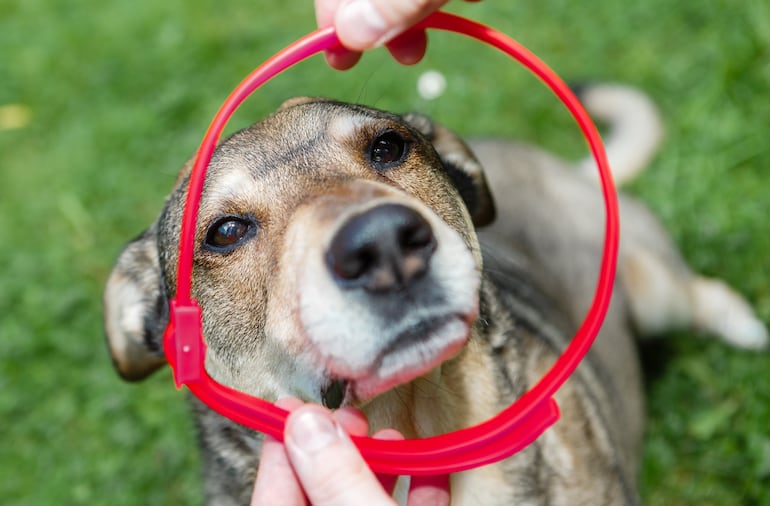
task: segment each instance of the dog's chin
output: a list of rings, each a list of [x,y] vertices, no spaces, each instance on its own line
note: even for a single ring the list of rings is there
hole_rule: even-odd
[[[340,404],[362,404],[397,386],[411,381],[428,373],[458,353],[467,342],[470,334],[470,325],[474,318],[454,316],[447,319],[434,328],[425,330],[420,336],[411,332],[405,333],[384,349],[373,363],[366,367],[353,369],[348,366],[335,365],[333,360],[328,366],[329,374],[342,389],[340,400]]]

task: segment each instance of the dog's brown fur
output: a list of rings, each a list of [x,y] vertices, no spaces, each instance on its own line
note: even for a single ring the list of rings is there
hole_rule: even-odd
[[[212,160],[201,201],[194,265],[193,295],[202,307],[209,374],[226,385],[271,400],[290,394],[311,402],[359,405],[375,428],[395,427],[409,437],[423,437],[454,430],[488,419],[530,387],[549,368],[582,319],[593,292],[603,235],[601,199],[594,184],[568,164],[536,148],[493,140],[475,142],[473,152],[451,132],[420,115],[401,116],[329,100],[295,99],[261,122],[223,141]],[[643,427],[643,401],[633,333],[652,333],[678,326],[698,327],[744,347],[764,347],[768,334],[743,300],[721,282],[698,277],[688,269],[657,222],[641,204],[624,196],[621,200],[623,226],[617,290],[605,324],[588,358],[557,395],[562,419],[531,446],[504,462],[452,477],[453,504],[636,504],[635,484]],[[164,363],[160,341],[175,283],[179,225],[190,166],[184,168],[157,221],[123,251],[105,289],[105,319],[110,348],[117,370],[129,380],[141,379]],[[211,505],[247,504],[257,466],[261,437],[225,419],[193,399],[204,451],[207,499]],[[649,114],[634,138],[609,139],[609,150],[631,155],[617,167],[618,175],[635,173],[650,155],[660,133],[653,108],[637,93],[622,87],[593,87],[585,97],[589,107],[616,100],[609,113],[623,116],[623,103]],[[342,259],[362,240],[386,260],[360,265]],[[643,153],[632,154],[641,136],[652,141]],[[496,191],[499,219],[492,224],[495,212],[488,186]],[[481,247],[474,227],[488,226],[481,234]]]

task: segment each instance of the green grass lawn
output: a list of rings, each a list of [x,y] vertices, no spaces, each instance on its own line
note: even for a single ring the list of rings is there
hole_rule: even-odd
[[[154,218],[178,168],[194,150],[219,103],[251,68],[314,26],[310,0],[289,0],[279,3],[232,0],[101,2],[90,0],[13,0],[0,3],[0,495],[2,504],[199,504],[199,463],[182,393],[175,391],[168,370],[139,385],[125,385],[114,375],[103,341],[100,300],[102,286],[119,248]],[[526,44],[568,80],[609,80],[634,83],[650,93],[661,106],[668,129],[667,143],[653,165],[629,190],[649,200],[697,270],[724,277],[748,296],[766,322],[770,321],[770,197],[770,4],[765,0],[594,2],[488,0],[479,4],[456,3],[452,8],[500,28]],[[649,426],[641,484],[645,503],[665,505],[770,505],[770,356],[737,351],[693,335],[679,334],[644,346],[649,398]],[[434,34],[428,59],[414,70],[396,67],[383,52],[371,53],[355,71],[337,74],[316,57],[267,86],[247,103],[232,122],[234,129],[256,120],[291,95],[327,95],[399,111],[418,109],[467,134],[502,134],[533,140],[568,156],[581,155],[582,141],[570,119],[538,82],[493,51],[447,34]],[[447,94],[432,103],[420,100],[415,91],[416,75],[430,67],[443,71],[449,80]]]

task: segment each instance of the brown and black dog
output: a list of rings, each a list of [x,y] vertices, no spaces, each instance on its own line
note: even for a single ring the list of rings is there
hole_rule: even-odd
[[[194,258],[193,294],[202,308],[208,373],[221,383],[269,400],[292,396],[329,406],[354,405],[364,410],[373,428],[394,427],[409,437],[423,437],[456,430],[492,417],[528,389],[549,368],[581,322],[593,294],[603,236],[603,206],[597,186],[581,169],[532,146],[487,139],[468,144],[422,115],[398,115],[330,100],[302,98],[286,102],[275,114],[221,142],[211,162],[201,200]],[[504,462],[452,476],[453,504],[637,504],[636,479],[644,421],[644,405],[634,337],[678,327],[697,328],[741,347],[762,348],[768,333],[746,302],[722,282],[695,275],[685,264],[662,227],[640,202],[621,196],[622,234],[617,287],[607,319],[588,357],[557,395],[562,419],[531,446]],[[186,165],[157,220],[123,251],[105,289],[105,322],[111,354],[121,376],[138,381],[164,364],[161,340],[175,283],[179,228],[191,164]],[[214,505],[248,504],[257,467],[261,436],[233,423],[193,400],[204,453],[206,497]],[[624,180],[643,167],[657,146],[661,130],[654,107],[638,92],[618,85],[587,88],[584,103],[612,126],[607,145],[616,178]]]

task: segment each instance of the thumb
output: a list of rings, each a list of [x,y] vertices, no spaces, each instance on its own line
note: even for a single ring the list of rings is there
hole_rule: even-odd
[[[337,11],[334,23],[339,39],[346,48],[357,51],[361,51],[382,45],[423,19],[429,14],[444,5],[449,0],[349,0],[341,5]]]
[[[349,437],[333,419],[330,412],[319,406],[307,405],[291,413],[287,419],[285,433],[285,446],[293,468],[311,504],[318,506],[357,506],[363,504],[370,506],[394,506],[395,502],[390,498],[366,463]]]

